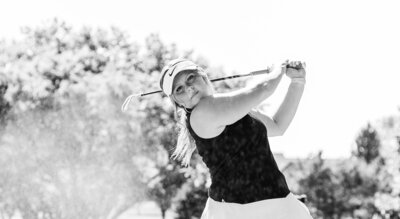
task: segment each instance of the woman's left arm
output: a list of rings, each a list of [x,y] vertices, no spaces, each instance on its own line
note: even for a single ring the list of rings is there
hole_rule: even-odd
[[[273,116],[273,120],[274,120],[281,131],[282,136],[289,126],[293,119],[296,112],[304,90],[305,84],[305,78],[306,74],[305,69],[305,63],[297,62],[289,62],[289,68],[287,68],[286,74],[291,80],[288,90],[285,97],[283,101],[276,112]]]
[[[255,110],[252,111],[252,114],[258,118],[266,125],[268,132],[269,137],[275,136],[279,136],[283,135],[289,126],[293,119],[296,112],[304,90],[305,84],[305,63],[295,62],[290,62],[286,72],[286,74],[291,80],[288,90],[285,97],[283,101],[280,105],[278,109],[272,117],[270,117],[259,111]]]

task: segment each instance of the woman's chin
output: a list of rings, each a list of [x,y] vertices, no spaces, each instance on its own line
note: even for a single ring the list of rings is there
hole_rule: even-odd
[[[200,101],[199,95],[195,94],[197,95],[193,96],[192,100],[191,98],[191,103],[192,107],[190,108],[192,108],[197,105]]]

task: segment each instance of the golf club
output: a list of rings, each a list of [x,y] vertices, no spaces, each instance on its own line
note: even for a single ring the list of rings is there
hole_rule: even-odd
[[[229,76],[212,79],[209,81],[213,82],[225,80],[230,79],[238,78],[243,77],[254,76],[263,74],[267,74],[273,71],[274,67],[274,65],[271,65],[273,66],[267,68],[267,69],[255,71],[251,72],[247,74],[242,74]],[[124,102],[121,108],[121,109],[124,113],[128,108],[128,106],[132,98],[136,98],[145,96],[158,93],[162,93],[162,90],[156,90],[158,91],[154,91],[145,93],[140,93],[129,95]],[[289,68],[289,66],[287,66],[288,68]],[[292,67],[290,67],[290,68],[294,68]]]

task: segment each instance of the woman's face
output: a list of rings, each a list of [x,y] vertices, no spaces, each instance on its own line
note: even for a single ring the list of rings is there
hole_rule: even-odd
[[[192,108],[197,105],[202,98],[206,96],[212,95],[212,88],[206,81],[203,76],[196,72],[183,71],[176,76],[174,80],[173,86],[173,90],[172,94],[176,102],[180,105],[186,108]]]

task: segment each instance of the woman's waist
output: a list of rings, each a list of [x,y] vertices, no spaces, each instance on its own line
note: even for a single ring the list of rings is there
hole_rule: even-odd
[[[244,163],[234,162],[225,163],[221,165],[217,167],[210,167],[207,165],[209,169],[211,179],[214,185],[218,187],[229,185],[234,188],[244,188],[250,185],[257,185],[258,187],[273,186],[281,184],[286,184],[286,180],[284,176],[277,166],[273,164],[264,162],[265,163],[258,163],[255,166],[254,163]]]
[[[294,194],[289,191],[286,195],[282,195],[281,197],[277,197],[273,198],[263,199],[251,202],[244,203],[225,201],[227,200],[217,200],[210,196],[209,199],[210,199],[215,202],[217,202],[221,204],[236,205],[245,206],[256,205],[262,203],[266,203],[279,202],[288,199],[293,199],[298,200],[298,198]]]
[[[229,183],[225,185],[223,185],[212,183],[208,191],[209,197],[216,201],[223,202],[227,202],[243,204],[264,200],[270,199],[283,198],[287,196],[290,192],[290,191],[286,184],[282,185],[276,185],[272,186],[266,185],[260,185],[256,183],[244,184],[241,185]]]

